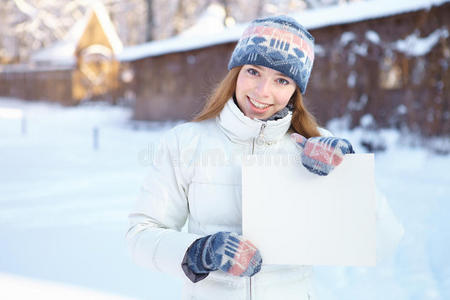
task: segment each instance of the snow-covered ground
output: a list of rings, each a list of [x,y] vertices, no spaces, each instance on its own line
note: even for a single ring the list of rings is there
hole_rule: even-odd
[[[163,132],[171,127],[174,123],[134,123],[130,121],[130,113],[127,109],[100,104],[66,108],[46,103],[34,103],[11,99],[0,98],[0,299],[29,299],[31,291],[40,290],[32,299],[55,299],[64,294],[79,298],[104,299],[134,298],[139,299],[180,299],[181,282],[166,275],[145,270],[134,265],[128,254],[124,237],[127,227],[127,215],[132,206],[145,172],[147,150]],[[405,227],[405,235],[394,258],[375,268],[361,268],[323,267],[317,268],[318,293],[321,300],[404,299],[450,299],[450,266],[448,256],[450,245],[450,178],[449,174],[450,156],[439,156],[421,148],[413,148],[402,143],[404,136],[397,131],[380,131],[388,150],[376,154],[376,182],[387,196],[394,211]],[[368,135],[367,131],[359,129],[350,131],[338,121],[328,124],[335,134],[349,139],[361,153],[364,149],[358,144],[362,136]]]

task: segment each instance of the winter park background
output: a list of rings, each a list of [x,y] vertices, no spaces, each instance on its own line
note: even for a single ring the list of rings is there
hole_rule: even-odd
[[[100,102],[86,102],[76,107],[66,107],[51,103],[0,97],[0,299],[179,299],[181,294],[181,281],[164,274],[146,270],[136,266],[130,258],[125,240],[128,223],[127,216],[135,201],[148,164],[148,152],[161,135],[180,122],[138,122],[132,120],[133,110],[128,106],[113,106]],[[383,150],[375,152],[377,185],[386,196],[394,212],[404,227],[405,233],[393,258],[374,268],[319,267],[315,268],[316,286],[320,300],[450,300],[450,267],[448,255],[450,248],[450,178],[448,168],[450,164],[450,141],[447,137],[424,141],[410,132],[391,129],[372,130],[373,116],[366,114],[358,127],[349,130],[349,117],[334,119],[323,125],[337,136],[348,138],[359,152],[367,152],[367,143]],[[400,50],[425,53],[440,39],[431,33],[429,40],[411,37],[410,43],[397,44]],[[187,38],[174,40],[180,48],[187,47],[199,28],[193,27]],[[147,50],[164,53],[171,44],[162,42],[158,45],[153,44]],[[394,10],[423,0],[400,0],[391,5]],[[355,18],[356,14],[341,9],[336,13],[339,19]],[[206,44],[225,38],[211,29],[216,37],[199,41]],[[145,46],[126,53],[132,56],[141,56]],[[327,21],[326,16],[308,21],[314,24]],[[448,35],[448,30],[441,30],[438,35]],[[379,10],[369,13],[382,14],[383,6]],[[437,3],[445,0],[429,0]]]
[[[128,255],[124,236],[127,229],[127,215],[132,206],[145,172],[147,150],[164,131],[172,127],[175,123],[138,123],[130,121],[130,112],[127,108],[96,104],[68,108],[46,103],[32,103],[19,100],[1,98],[0,103],[0,188],[1,192],[0,203],[0,294],[2,299],[27,299],[30,293],[39,299],[54,299],[69,295],[91,295],[92,299],[120,299],[116,296],[140,299],[179,299],[181,282],[160,273],[150,272],[135,266]],[[450,267],[448,263],[448,251],[450,243],[450,224],[448,220],[450,184],[447,167],[450,163],[450,156],[435,154],[424,148],[410,146],[407,136],[397,131],[383,129],[377,137],[383,139],[387,150],[376,154],[376,182],[387,196],[394,211],[405,227],[405,235],[393,260],[375,268],[319,267],[316,272],[319,294],[324,300],[353,299],[450,299]],[[360,128],[348,131],[343,120],[335,120],[327,125],[336,135],[348,137],[360,153],[365,151],[360,142],[363,137],[371,134]],[[93,144],[94,127],[98,130],[98,145]]]

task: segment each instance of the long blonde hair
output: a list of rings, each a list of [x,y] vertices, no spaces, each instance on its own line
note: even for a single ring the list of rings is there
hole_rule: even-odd
[[[228,100],[232,98],[235,92],[237,79],[240,71],[242,67],[237,67],[230,70],[222,81],[217,86],[211,94],[202,110],[192,121],[196,122],[214,118],[220,114]],[[292,117],[290,131],[298,133],[306,137],[307,138],[315,136],[320,136],[318,129],[318,125],[314,117],[304,106],[302,95],[298,87],[297,87],[290,101],[293,103],[293,115]]]

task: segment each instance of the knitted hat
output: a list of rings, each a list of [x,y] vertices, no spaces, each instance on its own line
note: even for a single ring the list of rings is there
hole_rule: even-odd
[[[254,20],[244,32],[233,52],[228,65],[229,70],[235,67],[247,64],[264,66],[279,71],[294,80],[300,89],[301,93],[304,94],[311,71],[314,58],[314,39],[308,31],[294,19],[286,16],[282,16],[268,17]]]

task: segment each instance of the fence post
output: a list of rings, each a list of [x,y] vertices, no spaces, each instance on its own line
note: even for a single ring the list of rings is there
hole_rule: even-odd
[[[23,112],[21,119],[21,131],[22,135],[26,135],[27,131],[27,122],[25,114]]]
[[[93,146],[94,150],[98,150],[99,148],[99,128],[96,126],[94,126],[93,129]]]

